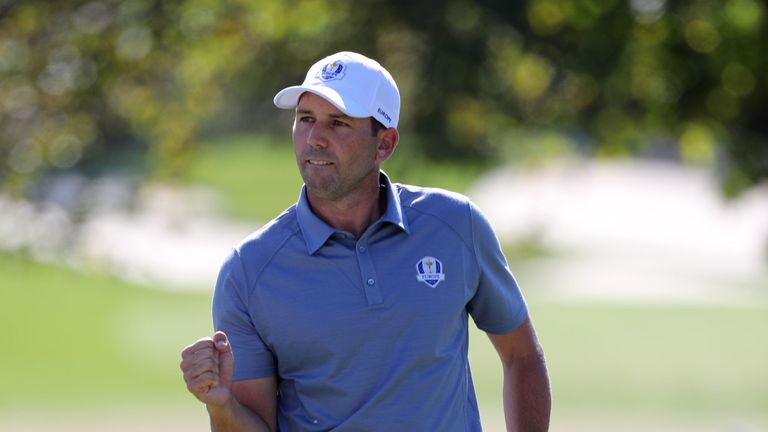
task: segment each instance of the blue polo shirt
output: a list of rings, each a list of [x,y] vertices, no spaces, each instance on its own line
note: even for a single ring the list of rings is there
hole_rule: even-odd
[[[213,297],[214,327],[228,334],[234,351],[234,380],[278,376],[278,422],[280,431],[479,431],[481,427],[468,360],[468,315],[487,333],[506,333],[518,327],[527,317],[527,307],[486,217],[464,196],[442,190],[393,184],[383,172],[380,183],[387,196],[387,211],[358,238],[330,226],[311,213],[304,188],[297,203],[236,247],[222,266]]]

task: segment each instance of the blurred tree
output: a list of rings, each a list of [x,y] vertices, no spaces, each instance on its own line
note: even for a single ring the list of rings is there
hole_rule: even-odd
[[[516,2],[497,0],[400,1],[276,0],[62,0],[55,2],[31,0],[0,2],[0,177],[7,188],[21,190],[25,184],[52,169],[74,169],[103,164],[111,158],[135,153],[153,175],[174,175],[200,135],[246,129],[265,131],[284,130],[283,113],[271,107],[271,96],[281,87],[301,80],[308,64],[335,50],[356,50],[380,59],[396,77],[403,95],[402,127],[409,151],[422,158],[494,161],[506,156],[524,160],[577,150],[591,155],[662,154],[690,163],[717,167],[723,175],[724,191],[733,195],[768,176],[768,112],[762,106],[768,98],[768,53],[765,4],[758,0],[531,0]]]

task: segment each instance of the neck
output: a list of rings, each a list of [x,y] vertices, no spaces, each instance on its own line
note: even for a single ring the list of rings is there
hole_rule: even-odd
[[[360,237],[372,223],[379,219],[385,211],[386,203],[382,197],[379,188],[379,178],[378,174],[368,182],[355,193],[336,200],[329,200],[316,196],[307,190],[307,198],[314,214],[334,228],[352,233],[356,238]]]

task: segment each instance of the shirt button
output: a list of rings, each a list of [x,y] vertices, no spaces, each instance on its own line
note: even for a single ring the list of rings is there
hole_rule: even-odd
[[[364,253],[366,252],[367,248],[364,246],[359,246],[358,248],[359,252]]]
[[[373,278],[369,278],[367,281],[367,283],[369,286],[373,286],[375,284],[375,280]]]

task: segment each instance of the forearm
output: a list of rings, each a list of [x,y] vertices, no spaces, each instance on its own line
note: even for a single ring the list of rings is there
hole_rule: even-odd
[[[540,349],[536,354],[516,358],[508,364],[504,365],[504,379],[503,392],[505,417],[508,432],[532,432],[547,431],[549,427],[551,404],[551,396],[548,376],[543,354]]]
[[[245,406],[241,404],[233,396],[228,403],[222,406],[216,406],[208,405],[207,407],[210,418],[211,428],[211,432],[272,432],[270,428],[265,421],[254,412]]]

